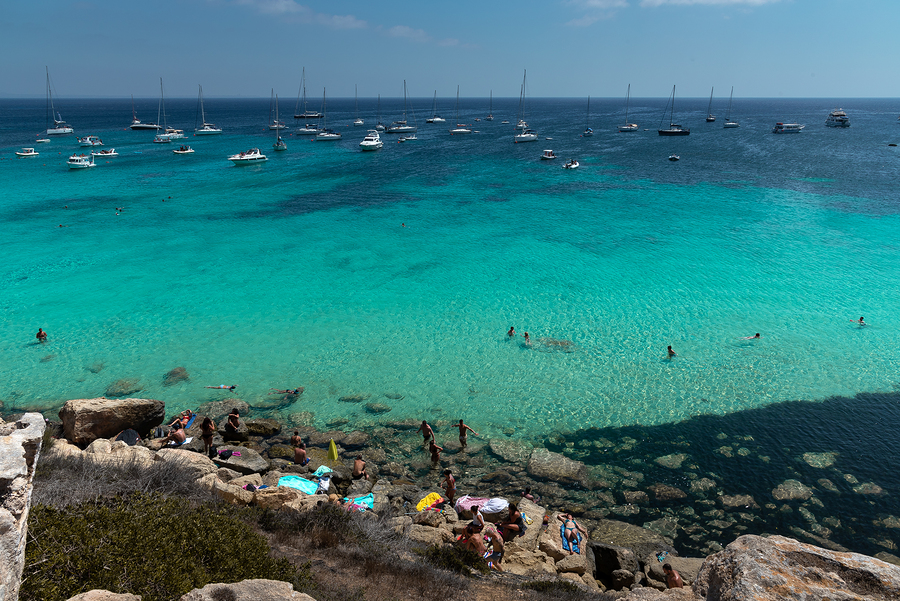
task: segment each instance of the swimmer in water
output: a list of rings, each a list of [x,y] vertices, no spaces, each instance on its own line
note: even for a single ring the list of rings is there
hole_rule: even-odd
[[[276,392],[274,393],[296,396],[300,394],[305,390],[304,387],[299,387],[295,389],[288,389],[284,390],[272,388],[270,390]]]
[[[510,338],[510,339],[515,337],[515,328],[513,327],[511,327],[507,333],[508,338]]]
[[[524,341],[524,342],[526,346],[531,346],[531,340],[529,335],[527,331],[523,333]]]
[[[760,333],[756,333],[754,336],[742,337],[741,340],[747,340],[760,339],[761,337]]]
[[[217,389],[232,390],[236,389],[236,385],[220,385],[216,386],[207,386],[204,388],[211,389]]]
[[[672,350],[672,346],[668,346],[667,349],[667,356],[670,358],[676,357],[677,355],[673,349]]]
[[[47,338],[47,334],[40,327],[36,335],[36,339],[41,343],[46,342]]]
[[[851,322],[856,323],[860,326],[864,326],[869,325],[863,320],[865,319],[861,316],[858,321],[856,320],[851,320]]]

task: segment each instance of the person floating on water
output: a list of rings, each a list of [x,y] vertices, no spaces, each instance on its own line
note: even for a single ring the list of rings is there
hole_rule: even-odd
[[[514,327],[510,327],[509,331],[507,333],[508,338],[512,339],[513,338],[515,337],[515,329]]]
[[[220,389],[229,390],[234,391],[232,390],[236,389],[237,385],[220,385],[216,386],[207,386],[204,388],[211,389]]]
[[[760,339],[761,337],[760,333],[756,333],[756,334],[752,336],[742,337],[741,340],[747,340]]]
[[[41,343],[46,342],[47,338],[47,334],[40,327],[36,335],[36,339]]]
[[[857,322],[857,320],[851,320],[851,322],[856,323],[857,323],[860,327],[869,325],[864,321],[864,317],[862,315]]]
[[[304,387],[297,387],[299,388],[282,390],[280,389],[270,388],[270,390],[276,392],[274,393],[296,396],[300,394],[305,390]]]
[[[674,350],[673,350],[671,345],[670,344],[667,348],[667,356],[670,358],[676,357],[677,355]]]

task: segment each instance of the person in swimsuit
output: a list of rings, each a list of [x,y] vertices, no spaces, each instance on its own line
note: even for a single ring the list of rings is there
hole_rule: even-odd
[[[184,443],[186,439],[185,431],[181,426],[180,421],[176,421],[172,429],[169,433],[164,442],[167,444],[170,442],[174,442],[176,446]]]
[[[205,417],[201,424],[201,435],[204,445],[204,453],[209,454],[212,445],[213,435],[216,430],[215,424],[209,417]]]
[[[742,337],[741,340],[749,340],[760,339],[761,337],[760,333],[757,333],[753,336]]]
[[[498,523],[498,527],[501,531],[505,541],[511,541],[514,537],[523,535],[526,530],[526,526],[522,515],[518,510],[517,504],[510,503],[509,508],[509,514],[507,519]]]
[[[370,479],[365,469],[366,463],[363,459],[362,454],[356,456],[352,473],[353,480],[357,480],[363,478],[367,480]]]
[[[431,427],[427,423],[424,419],[417,432],[422,432],[424,441],[423,444],[427,444],[429,440],[434,438],[434,433]]]
[[[479,436],[474,430],[467,425],[466,426],[461,418],[458,425],[452,426],[459,429],[459,440],[462,447],[465,448],[467,445],[467,432],[472,432],[474,436]]]
[[[563,524],[563,530],[566,540],[569,541],[571,547],[573,542],[577,542],[577,532],[580,531],[587,537],[587,532],[575,521],[571,514],[559,514],[558,518]],[[570,554],[575,554],[575,551],[570,551]]]
[[[503,571],[501,564],[503,551],[503,539],[493,527],[487,528],[482,524],[473,522],[466,526],[464,545],[477,553],[486,560],[491,568],[501,572]],[[492,543],[492,551],[488,553],[486,542]]]
[[[226,426],[225,428],[227,432],[233,433],[237,431],[240,426],[239,415],[239,411],[237,408],[233,408],[232,412],[228,416]]]
[[[40,327],[36,335],[36,339],[41,343],[46,342],[47,338],[47,334]]]
[[[672,348],[672,346],[668,346],[667,349],[667,357],[672,358],[677,356],[675,352]]]
[[[453,505],[456,492],[456,482],[451,470],[448,469],[444,471],[444,479],[441,483],[444,487],[447,500],[450,505]]]
[[[665,574],[668,588],[683,588],[684,584],[681,575],[669,564],[667,563],[663,565],[663,570]]]
[[[211,389],[222,389],[232,391],[238,387],[235,385],[220,385],[216,386],[207,386],[204,388]]]
[[[291,446],[295,447],[299,446],[302,442],[302,439],[300,435],[299,436],[299,431],[295,430],[291,438],[290,437],[290,442]]]
[[[300,442],[294,449],[294,458],[295,464],[305,466],[310,460],[307,455],[306,447],[304,443]]]
[[[435,443],[434,439],[431,439],[429,447],[429,450],[431,454],[431,459],[433,464],[437,464],[440,460],[440,451],[443,451],[444,449]]]
[[[508,338],[511,339],[515,337],[515,328],[513,327],[511,327],[507,333]]]
[[[858,321],[856,320],[850,320],[852,321],[855,323],[856,323],[861,326],[865,326],[867,325],[862,316],[861,316]]]
[[[272,388],[270,390],[275,392],[275,393],[288,395],[291,396],[296,396],[300,394],[305,390],[304,387],[299,387],[295,389],[289,389],[283,390]]]
[[[527,346],[531,346],[531,340],[529,335],[527,331],[523,334],[524,340],[524,344]]]

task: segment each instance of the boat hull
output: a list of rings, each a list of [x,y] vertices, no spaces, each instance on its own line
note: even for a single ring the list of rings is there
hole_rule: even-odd
[[[221,134],[223,130],[219,129],[200,129],[195,131],[195,135],[214,135]]]
[[[669,129],[667,130],[658,130],[658,134],[661,136],[686,136],[690,134],[690,129]]]
[[[638,128],[639,129],[637,124],[625,124],[627,125],[622,125],[618,127],[618,131],[621,132],[631,132],[638,131]]]
[[[731,121],[724,123],[724,128],[738,128],[740,127],[739,123],[735,122],[729,122]]]

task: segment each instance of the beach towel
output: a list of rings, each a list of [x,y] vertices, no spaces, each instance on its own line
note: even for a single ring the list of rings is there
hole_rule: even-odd
[[[197,414],[192,414],[191,418],[187,424],[184,427],[185,430],[191,427],[195,420],[196,420]]]
[[[418,502],[416,506],[416,510],[420,512],[433,505],[443,500],[440,494],[435,492],[432,492]]]
[[[523,520],[526,525],[532,525],[533,523],[533,519],[529,517],[523,512],[521,512],[521,515]]]
[[[456,501],[455,508],[458,513],[465,511],[471,512],[472,507],[479,506],[480,513],[489,514],[494,514],[499,513],[508,509],[509,503],[505,499],[499,498],[481,498],[465,495]]]
[[[330,476],[321,476],[319,479],[317,494],[320,493],[327,493],[330,487]]]
[[[318,468],[314,471],[312,475],[319,478],[325,476],[332,474],[333,470],[328,467],[323,465]]]
[[[318,483],[294,475],[279,477],[278,486],[284,486],[296,489],[309,495],[315,495],[319,487]]]
[[[565,524],[561,524],[560,530],[563,550],[581,554],[579,544],[582,540],[582,536],[580,532],[576,530],[576,538],[572,541],[567,540],[565,533]]]
[[[354,510],[363,511],[374,508],[374,495],[371,493],[355,498],[348,503],[348,511]],[[345,500],[349,500],[346,497]]]
[[[182,443],[178,443],[174,441],[170,441],[166,446],[171,447],[177,447],[189,443],[193,440],[193,437],[187,437]]]

